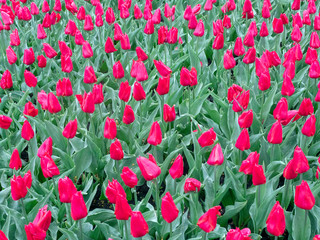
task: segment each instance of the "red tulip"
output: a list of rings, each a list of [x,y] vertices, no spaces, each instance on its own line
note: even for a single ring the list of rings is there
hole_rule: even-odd
[[[12,48],[11,46],[8,46],[7,50],[6,48],[6,53],[8,62],[10,65],[14,64],[17,60],[17,58],[16,54]]]
[[[277,201],[275,205],[273,207],[268,217],[266,222],[267,226],[267,231],[271,234],[275,236],[279,236],[283,234],[285,230],[286,225],[285,221],[285,217],[283,208],[281,206],[278,201]]]
[[[13,152],[10,159],[9,167],[12,169],[18,170],[18,169],[22,167],[22,163],[20,158],[18,150],[15,148],[13,151]]]
[[[86,91],[83,96],[81,95],[76,95],[77,100],[78,100],[80,105],[83,112],[89,113],[93,113],[95,111],[95,107],[94,100],[95,96],[90,91],[87,95]]]
[[[75,44],[78,45],[82,45],[85,40],[84,39],[82,33],[78,30],[76,30],[75,35]]]
[[[313,239],[314,240],[320,240],[320,235],[315,235]]]
[[[135,116],[131,106],[130,105],[126,105],[125,107],[122,121],[126,124],[130,124],[135,120]]]
[[[217,215],[221,216],[220,215],[222,214],[218,211],[221,209],[221,206],[216,206],[212,208],[211,208],[198,219],[197,225],[204,231],[208,233],[212,231],[216,228],[217,220]]]
[[[103,86],[100,82],[100,84],[94,84],[92,91],[92,93],[94,96],[94,104],[99,104],[103,102],[104,101],[103,88],[102,90]]]
[[[91,31],[95,28],[94,27],[91,15],[90,16],[89,14],[85,16],[85,20],[83,29],[86,31]]]
[[[244,110],[247,109],[249,103],[250,95],[250,91],[249,90],[241,92],[238,96],[234,98],[235,100],[233,103],[232,110],[236,112],[239,112]]]
[[[48,95],[48,100],[47,98],[48,104],[47,102],[48,110],[49,112],[53,114],[54,113],[60,112],[61,110],[61,106],[57,97],[51,92]]]
[[[159,95],[164,95],[168,93],[170,88],[170,75],[169,75],[165,77],[160,77],[159,80],[158,85],[156,90]]]
[[[47,38],[47,35],[42,25],[43,24],[38,24],[37,33],[37,38],[39,39],[43,39]]]
[[[174,104],[171,108],[168,104],[164,104],[163,109],[163,117],[165,122],[171,122],[175,120],[176,116]]]
[[[8,129],[10,127],[12,120],[10,117],[2,115],[0,115],[0,128],[4,129]]]
[[[277,105],[273,112],[274,119],[282,121],[283,120],[287,119],[288,115],[288,103],[286,98],[281,98],[277,104]]]
[[[221,33],[219,33],[214,40],[212,47],[214,49],[218,50],[223,48],[224,44],[224,35]]]
[[[53,160],[51,156],[47,155],[42,157],[41,156],[40,163],[43,174],[45,178],[49,178],[60,174],[60,172],[58,168]]]
[[[51,156],[52,154],[52,138],[50,137],[46,139],[39,148],[38,151],[37,155],[39,158],[43,158],[45,156]]]
[[[111,143],[110,148],[110,158],[114,160],[119,160],[123,159],[124,154],[122,148],[121,142],[117,139],[116,138],[115,142]]]
[[[155,60],[153,60],[154,64],[156,67],[160,75],[163,77],[169,76],[172,72],[173,71],[160,60],[159,61]]]
[[[170,176],[174,179],[178,179],[179,178],[183,175],[184,165],[182,156],[179,154],[176,158],[169,170],[169,172]]]
[[[115,18],[115,17],[113,9],[111,7],[108,7],[107,11],[106,9],[106,17],[105,19],[106,21],[110,26],[113,22],[114,24]]]
[[[139,167],[142,174],[146,181],[150,181],[156,178],[160,175],[161,171],[160,167],[157,164],[154,158],[151,154],[149,154],[149,158],[147,158],[139,156],[137,159],[137,163]]]
[[[226,236],[226,240],[251,240],[251,237],[249,235],[251,234],[251,230],[249,228],[245,228],[241,230],[238,228],[234,229],[230,229]]]
[[[46,231],[45,231],[35,224],[31,223],[27,224],[29,225],[25,225],[25,230],[27,237],[28,240],[36,239],[39,240],[45,240],[46,236]]]
[[[135,3],[134,10],[134,15],[135,19],[141,19],[143,15],[138,5],[136,4]]]
[[[126,199],[126,194],[123,188],[120,183],[116,180],[112,179],[114,180],[112,182],[108,181],[108,185],[105,192],[107,197],[110,202],[114,204],[116,203],[116,199],[118,195],[121,195],[125,197]]]
[[[281,121],[276,121],[272,126],[268,134],[268,135],[267,139],[269,143],[276,144],[281,144],[283,139],[282,138],[282,126],[280,122]]]
[[[296,178],[298,175],[299,174],[295,171],[294,167],[295,168],[293,159],[290,161],[289,161],[287,165],[284,169],[283,174],[284,178],[288,179],[288,180]]]
[[[316,119],[314,114],[311,114],[311,115],[306,121],[301,130],[302,134],[304,134],[306,136],[311,137],[309,136],[314,136],[316,131]]]
[[[302,209],[307,210],[311,210],[315,204],[315,199],[313,195],[307,182],[302,180],[301,185],[296,186],[294,202],[296,206]]]
[[[291,34],[291,39],[296,42],[300,42],[302,37],[302,34],[298,25],[295,25]]]
[[[19,176],[17,177],[14,175],[10,182],[11,182],[11,191],[12,199],[15,201],[25,197],[28,191],[27,188],[31,189],[30,188],[32,183],[32,179],[31,172],[30,169],[24,176],[24,177]]]
[[[19,34],[17,29],[15,29],[15,31],[14,29],[10,35],[10,45],[13,46],[18,46],[20,45],[20,41]]]
[[[186,68],[184,66],[181,70],[180,75],[180,84],[183,86],[193,86],[197,84],[197,71],[193,66],[190,71]]]
[[[113,75],[116,79],[120,79],[124,77],[124,70],[120,61],[116,62],[113,66]]]
[[[259,161],[260,154],[256,152],[251,152],[247,158],[246,160],[243,160],[241,165],[239,169],[239,172],[242,172],[247,175],[252,174],[253,174],[253,169],[255,165],[258,165]]]
[[[114,119],[110,119],[108,116],[106,119],[104,130],[104,137],[108,139],[114,139],[116,137],[117,133],[117,128],[116,123]]]
[[[33,73],[28,71],[29,70],[25,70],[24,74],[25,82],[28,87],[35,87],[37,84],[37,79]]]
[[[0,230],[0,239],[3,240],[8,240],[8,239],[4,233],[4,232]]]
[[[294,0],[291,6],[291,9],[294,10],[299,10],[300,8],[300,0]]]
[[[68,56],[72,56],[72,51],[64,41],[58,41],[59,48],[61,53],[61,55]]]
[[[199,192],[201,187],[201,182],[196,179],[192,178],[187,178],[184,185],[184,192],[187,193],[191,191],[195,191]]]
[[[283,32],[284,29],[282,20],[277,18],[274,18],[272,23],[273,29],[274,32],[278,34]]]
[[[136,238],[138,238],[142,237],[148,233],[149,231],[147,223],[144,218],[141,212],[137,211],[138,212],[133,211],[131,217],[130,227],[131,231],[131,235]]]
[[[66,176],[64,178],[60,178],[58,182],[58,188],[60,201],[64,203],[71,203],[72,197],[77,191],[77,190],[74,184],[71,179]]]
[[[146,97],[145,91],[144,90],[142,86],[139,82],[136,81],[134,84],[133,89],[133,97],[136,101],[140,101],[145,99]]]
[[[254,45],[254,36],[252,31],[248,30],[247,34],[245,35],[244,40],[243,42],[245,46],[249,47],[253,47]]]
[[[313,114],[314,110],[312,102],[309,98],[304,98],[299,108],[299,115],[304,116],[310,115]]]
[[[250,64],[254,62],[256,58],[256,50],[253,46],[252,48],[249,48],[247,52],[246,51],[245,55],[243,59],[243,62],[246,64]]]
[[[128,50],[132,47],[131,46],[128,35],[127,34],[123,34],[122,36],[121,34],[120,45],[121,43],[121,48],[124,50]]]
[[[32,47],[28,49],[26,49],[24,50],[23,63],[27,65],[30,65],[34,63],[35,59],[33,48]]]
[[[142,48],[138,46],[137,48],[136,46],[136,52],[138,59],[139,60],[144,61],[148,59],[148,55],[144,52]]]
[[[244,54],[245,53],[245,49],[243,45],[241,37],[238,37],[235,42],[234,49],[234,53],[236,56],[240,56]]]
[[[319,63],[317,60],[318,58],[317,50],[309,47],[307,51],[305,59],[305,63],[309,65],[313,65],[312,69],[310,66],[309,73],[309,77],[313,78],[314,77],[315,79],[318,74],[318,70],[316,68]],[[313,64],[313,62],[317,62],[315,63]]]
[[[73,120],[71,120],[66,126],[63,131],[62,134],[65,138],[71,139],[75,137],[77,130],[77,119]]]
[[[234,68],[236,64],[235,60],[232,54],[232,50],[227,50],[225,54],[224,55],[223,61],[224,67],[226,70]]]
[[[89,42],[85,41],[84,41],[82,45],[82,54],[83,58],[91,58],[93,55],[93,51]]]
[[[9,70],[5,70],[3,74],[0,81],[0,85],[2,89],[8,89],[12,88],[13,85],[12,78],[11,74]]]
[[[253,185],[258,186],[256,185],[261,185],[266,183],[266,178],[264,173],[263,166],[261,165],[256,164],[253,166],[252,173],[252,179]]]
[[[154,33],[154,23],[153,23],[151,18],[149,19],[148,19],[144,29],[144,33],[150,35]]]
[[[120,99],[125,102],[128,102],[131,94],[131,86],[129,84],[128,80],[124,81],[126,82],[121,82],[118,96],[119,96]]]
[[[158,45],[164,44],[167,40],[168,31],[168,27],[166,26],[161,26],[158,30]]]
[[[116,52],[118,50],[116,49],[115,48],[113,42],[113,40],[109,37],[108,37],[105,44],[105,52],[108,53]]]
[[[131,187],[129,188],[134,188],[137,184],[138,183],[138,179],[136,175],[131,169],[126,166],[122,169],[121,177],[126,186]]]
[[[284,96],[291,96],[295,91],[295,89],[291,79],[288,77],[284,77],[282,86],[281,93]]]
[[[84,201],[83,196],[81,192],[82,191],[77,191],[79,192],[74,193],[72,197],[71,204],[71,216],[75,221],[86,217],[87,215],[88,214],[86,205]]]
[[[269,34],[266,22],[262,22],[262,23],[259,34],[261,38],[262,37],[265,37],[269,35]]]
[[[41,228],[42,230],[47,231],[49,228],[51,221],[51,215],[52,215],[50,210],[48,211],[47,209],[48,205],[45,205],[43,208],[39,209],[39,210],[33,222],[33,224],[34,224]]]
[[[253,111],[251,110],[247,111],[246,111],[241,114],[238,119],[238,123],[241,129],[242,128],[248,128],[252,125],[253,119]]]
[[[160,126],[158,122],[157,121],[153,123],[150,130],[149,135],[147,140],[150,145],[152,145],[156,146],[160,144],[161,144],[162,140],[162,134]]]
[[[213,129],[214,128],[212,128],[207,131],[201,134],[201,135],[198,140],[198,142],[202,148],[203,147],[209,146],[213,144],[216,138],[216,134]]]
[[[117,195],[116,200],[115,209],[115,213],[116,219],[121,220],[128,220],[131,215],[132,215],[132,211],[130,206],[126,198],[122,195]]]
[[[308,171],[310,167],[307,159],[301,148],[298,146],[297,145],[294,151],[294,155],[292,161],[292,167],[294,171],[295,172],[301,174]]]
[[[59,96],[71,96],[73,95],[73,91],[72,87],[71,82],[68,78],[63,78],[63,80],[59,79],[59,80],[56,85],[56,95]]]
[[[179,211],[176,206],[170,193],[168,192],[163,196],[161,204],[161,213],[164,220],[169,223],[173,222],[178,216],[179,215]]]
[[[57,57],[57,52],[53,49],[51,45],[47,43],[43,43],[43,50],[48,58],[50,58],[50,59],[55,57],[56,55]]]
[[[21,130],[21,137],[26,140],[29,141],[34,137],[34,132],[30,124],[27,120],[25,120]]]
[[[310,47],[314,48],[316,49],[320,47],[320,41],[319,36],[317,32],[313,32],[311,33],[310,42]]]
[[[118,23],[115,23],[114,26],[114,40],[116,41],[120,41],[122,37],[123,34],[121,28]]]
[[[73,64],[71,59],[70,56],[65,56],[61,55],[61,69],[63,72],[70,73],[73,69]]]
[[[224,157],[223,154],[222,149],[219,143],[214,146],[208,159],[207,162],[210,165],[214,165],[214,166],[218,165],[222,165],[223,161],[224,161]]]
[[[310,78],[314,78],[315,79],[320,77],[320,65],[318,60],[314,60],[311,65],[309,71],[309,76]]]
[[[248,131],[246,128],[242,130],[236,142],[235,147],[242,151],[249,149],[250,149],[250,140]]]

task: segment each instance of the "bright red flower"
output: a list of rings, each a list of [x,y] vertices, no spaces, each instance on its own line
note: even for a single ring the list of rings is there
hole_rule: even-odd
[[[72,197],[71,204],[71,216],[74,221],[79,220],[86,217],[88,213],[87,208],[82,195],[81,191],[77,191],[79,192],[74,193]]]
[[[204,231],[208,233],[212,231],[216,228],[217,220],[217,215],[219,216],[222,214],[218,211],[221,209],[221,206],[216,206],[212,208],[211,208],[198,219],[197,225]]]
[[[149,158],[147,158],[139,156],[137,159],[137,163],[139,167],[142,174],[146,181],[150,181],[156,178],[161,174],[161,170],[159,166],[157,164],[154,158],[151,154],[149,154]]]
[[[170,166],[169,172],[170,176],[174,179],[180,178],[183,175],[184,165],[182,156],[179,154],[174,161],[171,167]]]
[[[266,222],[267,226],[267,231],[271,234],[275,236],[279,236],[283,234],[285,230],[286,225],[284,211],[278,201],[277,201],[275,205],[273,207],[268,217]]]
[[[294,202],[296,206],[302,209],[307,210],[311,210],[315,204],[315,199],[313,195],[307,182],[302,180],[301,185],[296,186]]]

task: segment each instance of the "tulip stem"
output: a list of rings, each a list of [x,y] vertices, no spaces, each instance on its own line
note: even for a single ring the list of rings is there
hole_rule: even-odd
[[[172,235],[172,222],[168,225],[170,225],[170,238]]]
[[[78,239],[83,240],[83,236],[82,225],[81,220],[82,219],[78,220],[79,224],[79,230],[80,238]]]
[[[190,116],[191,114],[191,86],[188,87],[189,95],[189,110],[188,108],[189,111]]]
[[[278,236],[275,236],[274,240],[278,240]]]
[[[125,219],[124,224],[124,228],[125,234],[123,234],[127,237],[124,239],[128,240],[129,239],[128,235],[127,222]]]
[[[159,221],[160,213],[160,204],[159,191],[159,187],[157,179],[154,179],[153,183],[154,181],[155,191],[155,198],[156,202],[157,214],[157,218]]]
[[[19,199],[19,201],[21,205],[23,214],[25,218],[27,223],[29,222],[27,216],[24,204],[22,199]]]
[[[203,240],[207,240],[207,232],[204,232],[203,236]]]
[[[94,122],[93,124],[92,115],[93,114],[89,114],[90,118],[90,131],[92,128],[92,132],[95,133]]]
[[[134,192],[134,196],[135,206],[138,202],[137,195],[137,190],[135,186],[133,190]]]
[[[257,188],[257,208],[259,208],[260,204],[260,185],[258,185]]]
[[[308,226],[307,225],[308,211],[309,210],[305,210],[304,226]],[[305,236],[305,233],[306,227],[304,227],[303,230],[303,235],[301,236]]]
[[[244,197],[246,197],[247,183],[247,176],[248,175],[244,174]]]
[[[68,225],[69,223],[71,227],[72,224],[71,217],[70,209],[69,211],[69,206],[68,205],[70,204],[66,203],[65,206],[66,210],[66,214]]]
[[[214,165],[214,199],[212,200],[215,200],[216,194],[218,190],[218,184],[217,186],[218,181],[217,174],[217,165]]]
[[[283,204],[280,204],[284,207],[282,208],[285,208],[285,200],[287,196],[289,188],[290,183],[289,182],[286,178],[285,180],[285,184],[284,182],[285,188],[284,193],[282,198],[282,202],[281,203]]]

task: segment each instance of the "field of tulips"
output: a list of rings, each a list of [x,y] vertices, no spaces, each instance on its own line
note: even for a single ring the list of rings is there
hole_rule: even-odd
[[[0,0],[0,239],[55,240],[124,239],[167,240],[201,239],[252,240],[265,239],[320,240],[320,120],[320,65],[318,55],[320,47],[320,0],[203,0],[199,1],[165,0]]]

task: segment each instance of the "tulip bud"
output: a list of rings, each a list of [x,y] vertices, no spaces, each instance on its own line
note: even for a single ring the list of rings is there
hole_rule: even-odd
[[[314,114],[311,114],[311,115],[306,121],[301,130],[302,134],[304,134],[306,136],[311,137],[309,136],[314,136],[314,135],[316,131],[316,119]]]
[[[77,130],[77,119],[73,120],[72,120],[69,122],[68,123],[64,129],[62,133],[63,136],[68,139],[71,139],[75,137]]]
[[[10,159],[9,167],[12,169],[18,170],[18,169],[22,167],[22,163],[20,158],[18,150],[15,148],[13,151],[13,152]]]
[[[6,53],[8,62],[10,65],[14,64],[17,60],[17,58],[16,54],[12,48],[11,46],[8,46],[7,50],[6,48]]]
[[[58,182],[58,189],[60,201],[63,203],[71,203],[72,197],[77,191],[77,190],[74,184],[71,179],[66,176],[64,178],[60,178]]]
[[[250,238],[251,230],[249,228],[245,228],[241,230],[238,228],[234,229],[230,229],[226,236],[226,240],[244,240],[248,239],[249,240]]]
[[[223,48],[224,44],[224,35],[221,33],[219,33],[216,37],[214,41],[212,46],[213,48],[214,49],[218,50]]]
[[[126,82],[121,82],[120,84],[119,93],[118,95],[121,100],[125,102],[128,102],[131,94],[131,86],[129,84],[128,80],[124,81]]]
[[[160,75],[163,77],[169,76],[172,72],[173,71],[160,60],[159,61],[155,60],[153,60],[154,64],[156,67]]]
[[[216,227],[217,221],[217,215],[219,216],[222,214],[218,211],[221,209],[221,206],[216,206],[212,208],[211,208],[200,217],[197,223],[198,226],[204,231],[208,233],[213,231]]]
[[[169,172],[170,176],[174,179],[178,179],[179,178],[183,175],[184,165],[182,156],[179,154],[176,158],[169,170]]]
[[[315,199],[313,195],[307,182],[302,180],[301,185],[296,186],[295,196],[294,201],[295,205],[300,208],[306,210],[311,210],[315,204]]]
[[[246,160],[243,160],[241,165],[239,169],[239,172],[242,172],[247,175],[252,174],[253,174],[253,170],[255,165],[258,165],[259,161],[260,154],[256,152],[251,152],[247,158]]]
[[[20,45],[20,41],[19,34],[17,29],[15,29],[15,31],[14,29],[10,35],[10,45],[13,46],[18,46]]]
[[[120,61],[116,62],[113,66],[113,74],[114,78],[119,79],[120,79],[124,77],[124,70]]]
[[[148,55],[144,52],[142,48],[138,46],[136,49],[136,53],[138,58],[138,60],[144,61],[148,59]]]
[[[286,98],[281,98],[278,103],[276,107],[273,112],[274,119],[279,120],[283,120],[287,119],[288,113],[288,103]]]
[[[51,156],[52,154],[52,138],[50,137],[46,139],[39,148],[38,151],[37,155],[39,158],[43,158],[45,156]]]
[[[10,127],[12,120],[10,117],[2,115],[0,115],[0,128],[4,129],[8,129]]]
[[[142,237],[148,233],[149,231],[147,223],[144,218],[141,212],[137,211],[138,212],[133,211],[131,217],[130,224],[131,234],[134,238],[138,238]]]
[[[108,181],[108,185],[105,192],[107,197],[110,202],[114,204],[116,203],[116,199],[118,195],[122,195],[122,196],[126,197],[126,194],[123,188],[120,183],[116,180],[114,180],[114,178],[112,182]]]
[[[30,87],[35,87],[37,84],[37,79],[33,73],[28,71],[29,70],[25,70],[24,75],[25,81],[27,86]]]
[[[116,41],[120,41],[122,37],[123,34],[121,28],[118,23],[115,23],[114,26],[114,40]]]
[[[56,92],[57,96],[72,96],[73,94],[73,92],[71,82],[68,78],[63,78],[63,80],[59,79],[59,81],[57,83],[56,88]]]
[[[24,177],[19,176],[17,177],[14,175],[10,182],[11,184],[11,191],[12,199],[15,201],[25,197],[28,191],[27,188],[30,189],[32,182],[32,178],[30,169],[24,176]]]
[[[168,93],[170,88],[170,75],[169,75],[165,77],[160,77],[158,83],[157,89],[156,90],[159,95],[164,95]]]
[[[157,121],[153,123],[150,130],[149,135],[147,140],[150,145],[152,145],[156,146],[160,144],[161,144],[162,140],[162,134],[160,126],[158,122]]]
[[[48,95],[48,110],[51,114],[56,113],[61,111],[61,106],[59,102],[57,97],[51,92]]]
[[[109,8],[106,10],[106,19],[105,17],[106,22],[110,25],[114,23],[115,19],[115,17],[113,9],[111,7],[107,7]]]
[[[146,97],[145,91],[144,90],[142,86],[139,82],[136,81],[134,84],[133,89],[133,97],[136,101],[140,101],[145,99]]]
[[[176,206],[170,193],[168,192],[167,192],[162,199],[161,206],[161,213],[164,220],[169,223],[173,222],[178,216],[179,215],[179,211]]]
[[[137,163],[139,167],[142,174],[146,181],[150,181],[156,178],[161,174],[161,170],[159,166],[157,164],[154,158],[151,154],[149,154],[149,158],[147,158],[139,156],[137,159]]]
[[[73,69],[73,64],[71,59],[70,56],[65,56],[61,55],[61,69],[63,72],[70,73]]]
[[[78,100],[80,105],[83,112],[89,113],[93,113],[95,110],[94,98],[95,98],[94,94],[90,92],[87,95],[86,91],[83,96],[81,95],[76,95],[77,100]]]
[[[122,121],[126,124],[130,124],[135,120],[135,116],[131,106],[130,105],[126,105],[125,107]]]
[[[122,148],[121,142],[117,139],[116,138],[115,142],[111,143],[110,148],[110,158],[114,160],[119,160],[123,159],[124,154]]]
[[[281,144],[282,142],[282,126],[280,122],[281,121],[276,121],[272,126],[268,134],[268,135],[267,139],[269,143],[276,144]]]
[[[12,87],[13,85],[12,78],[11,74],[9,70],[8,70],[4,71],[4,72],[0,81],[0,85],[2,89],[8,89]]]
[[[176,116],[174,104],[171,108],[168,104],[164,104],[163,109],[163,117],[165,122],[171,122],[175,120]]]
[[[278,201],[277,201],[275,205],[273,207],[268,217],[266,222],[267,226],[267,231],[271,234],[275,236],[278,236],[283,235],[286,226],[285,219],[284,211]]]
[[[134,188],[137,184],[138,183],[138,179],[136,175],[131,169],[126,166],[122,169],[121,177],[126,186],[131,187],[129,188]]]
[[[57,57],[57,52],[53,49],[51,45],[47,43],[43,43],[43,50],[48,58],[50,58],[50,59],[55,57],[56,55]]]
[[[184,185],[184,192],[187,193],[193,191],[191,192],[195,191],[199,192],[201,187],[201,182],[196,179],[192,178],[187,178]]]
[[[313,114],[314,110],[312,102],[309,98],[304,98],[299,108],[299,115],[304,116],[310,115]]]
[[[246,64],[250,64],[254,62],[256,57],[256,50],[253,46],[252,48],[249,48],[245,55],[243,59],[243,62]]]
[[[260,185],[265,184],[266,182],[266,178],[264,173],[263,166],[261,165],[256,164],[253,166],[252,173],[252,179],[253,185],[257,186]]]
[[[261,28],[259,33],[260,37],[265,37],[269,35],[269,34],[266,22],[262,22]]]
[[[245,127],[241,132],[236,142],[235,147],[242,151],[249,149],[250,149],[250,140],[248,131]]]
[[[248,110],[250,111],[246,111],[241,114],[238,119],[238,125],[239,123],[240,128],[248,128],[252,125],[253,119],[253,114],[252,110]]]
[[[237,56],[240,56],[244,54],[245,53],[245,49],[243,45],[241,37],[238,37],[235,42],[234,50],[234,54]]]
[[[207,131],[201,134],[201,135],[198,140],[198,142],[202,148],[203,147],[209,146],[213,144],[216,138],[216,134],[213,129],[214,128],[212,128]]]
[[[49,178],[60,174],[60,172],[58,168],[53,160],[51,156],[47,155],[42,157],[41,156],[40,163],[42,171],[43,174],[45,178]]]
[[[214,165],[214,166],[218,165],[222,165],[222,164],[224,160],[224,158],[222,150],[220,145],[219,143],[214,146],[208,159],[207,162],[210,165]]]
[[[91,58],[93,55],[93,51],[89,42],[88,41],[84,41],[82,45],[82,54],[83,58]]]
[[[111,53],[117,51],[117,49],[115,49],[112,39],[109,37],[108,37],[105,44],[105,52],[107,53]]]
[[[79,192],[74,193],[72,197],[71,204],[71,216],[75,221],[86,217],[87,215],[88,214],[86,205],[84,201],[83,196],[81,192],[82,191],[77,191]]]
[[[26,140],[29,141],[34,137],[34,132],[30,124],[27,120],[25,120],[21,130],[21,137]]]

